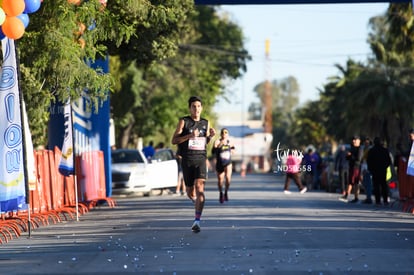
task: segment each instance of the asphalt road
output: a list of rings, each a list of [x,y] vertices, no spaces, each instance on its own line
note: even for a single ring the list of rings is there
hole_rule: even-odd
[[[244,179],[234,174],[228,203],[219,204],[214,175],[206,183],[206,202],[202,220],[200,233],[194,233],[190,230],[194,215],[193,204],[185,196],[157,195],[146,197],[114,197],[118,205],[114,208],[102,205],[81,216],[78,221],[71,220],[40,227],[31,232],[30,239],[27,233],[4,244],[0,244],[0,274],[118,274],[125,273],[148,274],[368,274],[414,274],[414,215],[403,212],[397,203],[390,207],[377,207],[373,205],[344,203],[338,200],[339,195],[316,190],[299,195],[295,185],[291,185],[292,195],[283,194],[283,178],[270,174],[247,175]]]

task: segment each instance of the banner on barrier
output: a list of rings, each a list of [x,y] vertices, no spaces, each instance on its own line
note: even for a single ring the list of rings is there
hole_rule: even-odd
[[[71,101],[73,133],[73,149],[74,157],[81,156],[83,152],[100,151],[104,152],[106,196],[110,197],[112,193],[111,182],[111,173],[110,138],[109,132],[110,118],[110,108],[109,95],[107,100],[99,103],[98,110],[93,109],[92,100],[89,96],[86,90],[80,98]],[[62,102],[58,102],[51,105],[50,112],[48,142],[48,149],[52,150],[56,146],[64,152],[64,148],[62,148],[63,141],[67,134],[66,127],[66,120],[64,115],[65,111]],[[109,70],[109,62],[106,58],[105,60],[97,60],[92,64],[89,65],[93,68],[100,68],[106,74]]]
[[[3,63],[1,69],[0,94],[0,206],[2,212],[12,211],[24,208],[26,200],[24,167],[22,122],[21,117],[20,100],[16,58],[16,54],[14,40],[6,38],[2,40]]]

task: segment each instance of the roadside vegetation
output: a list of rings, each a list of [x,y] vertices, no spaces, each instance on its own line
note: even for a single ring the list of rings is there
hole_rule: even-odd
[[[117,147],[128,147],[135,146],[139,137],[143,137],[145,143],[150,140],[168,144],[177,122],[177,115],[187,113],[187,98],[196,93],[204,98],[204,115],[214,122],[216,118],[212,108],[219,97],[227,97],[226,84],[241,77],[246,70],[246,62],[251,58],[245,47],[242,29],[215,6],[195,6],[192,0],[174,1],[170,0],[156,1],[142,0],[80,1],[56,0],[43,2],[40,10],[33,15],[23,37],[17,41],[20,62],[21,86],[26,102],[34,146],[46,145],[50,102],[57,100],[62,101],[79,98],[85,92],[91,99],[91,108],[96,108],[102,100],[111,99],[111,115],[115,122]],[[391,3],[385,15],[370,19],[370,33],[367,39],[373,52],[364,63],[350,59],[344,64],[336,64],[338,75],[327,76],[328,81],[320,89],[320,98],[299,107],[300,87],[294,76],[272,81],[273,107],[273,133],[275,142],[282,142],[287,145],[312,144],[321,149],[325,144],[346,141],[354,134],[384,137],[391,149],[399,142],[406,143],[406,133],[413,125],[414,87],[414,20],[411,3]],[[251,117],[260,117],[264,99],[264,83],[258,83],[255,89],[262,101],[260,105],[251,105],[249,109]],[[102,58],[110,58],[110,74],[105,74],[90,67],[89,63]]]

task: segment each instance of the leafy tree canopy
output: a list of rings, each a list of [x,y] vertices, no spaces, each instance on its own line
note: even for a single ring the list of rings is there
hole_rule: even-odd
[[[368,38],[373,54],[366,64],[356,62],[349,60],[346,67],[337,66],[342,76],[332,78],[321,93],[327,119],[325,126],[329,134],[339,139],[349,140],[349,137],[356,133],[368,137],[380,136],[392,150],[399,143],[407,143],[407,133],[414,116],[413,107],[414,101],[412,96],[414,69],[414,20],[411,3],[391,3],[386,14],[370,19],[371,32]]]
[[[40,9],[30,17],[30,23],[23,38],[18,41],[21,73],[21,87],[28,102],[27,107],[35,145],[45,144],[48,109],[52,100],[64,101],[69,98],[77,100],[86,90],[95,106],[108,97],[108,92],[113,91],[117,84],[113,74],[102,74],[100,70],[91,69],[89,64],[98,58],[104,58],[109,54],[117,54],[124,63],[137,61],[146,64],[173,56],[176,52],[180,33],[186,28],[185,21],[193,9],[193,1],[187,0],[178,1],[118,0],[110,0],[105,6],[98,0],[81,1],[79,5],[70,4],[67,0],[56,0],[52,1],[43,1]]]
[[[188,28],[183,28],[178,36],[180,38],[176,54],[168,58],[148,64],[142,64],[137,60],[124,70],[121,65],[125,57],[119,56],[121,61],[113,64],[112,71],[118,71],[122,83],[117,91],[112,95],[113,115],[117,128],[117,147],[136,146],[137,137],[146,137],[145,143],[152,140],[169,144],[173,132],[177,124],[179,116],[183,116],[189,113],[187,101],[191,95],[200,95],[203,99],[203,115],[214,122],[214,117],[212,109],[217,97],[224,92],[223,79],[234,79],[240,76],[245,69],[245,63],[249,58],[247,52],[243,47],[243,36],[239,27],[217,12],[216,8],[212,7],[200,6],[186,19],[185,24]]]

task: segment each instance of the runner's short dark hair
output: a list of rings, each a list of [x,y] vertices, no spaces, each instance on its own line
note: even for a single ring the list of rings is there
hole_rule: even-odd
[[[191,96],[188,101],[188,106],[190,107],[193,102],[200,101],[198,102],[202,103],[201,97],[197,96]]]

